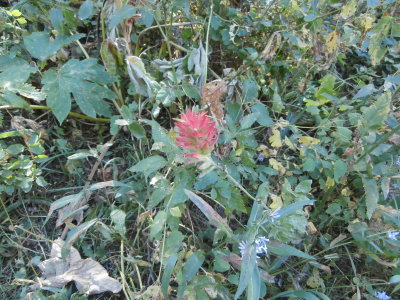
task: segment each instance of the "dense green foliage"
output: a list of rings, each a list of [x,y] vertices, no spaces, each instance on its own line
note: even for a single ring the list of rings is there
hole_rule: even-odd
[[[0,299],[160,299],[389,299],[400,298],[400,190],[400,70],[400,4],[394,0],[324,1],[313,0],[227,1],[154,0],[140,1],[116,0],[22,0],[0,2],[0,201]],[[214,120],[219,137],[199,150],[183,146],[178,140],[185,134],[176,122],[182,122],[189,108],[196,113],[204,111]],[[108,278],[99,295],[93,296],[94,283],[82,284],[80,277],[91,268],[74,265],[78,252],[97,269],[96,260],[119,284]],[[76,268],[70,279],[58,285],[49,279],[51,263],[58,265],[57,275],[65,274]],[[60,257],[54,258],[55,241],[60,237],[64,241],[59,250]],[[189,155],[188,148],[202,156]],[[210,122],[207,133],[215,127]]]

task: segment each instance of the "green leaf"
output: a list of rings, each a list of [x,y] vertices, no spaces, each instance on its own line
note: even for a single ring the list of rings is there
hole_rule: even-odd
[[[176,97],[175,89],[172,87],[165,86],[158,90],[156,97],[156,100],[160,101],[163,105],[167,107],[171,106]]]
[[[356,0],[352,0],[348,2],[342,7],[341,14],[340,14],[343,19],[346,19],[350,17],[356,12],[357,8],[357,2]]]
[[[55,39],[52,39],[49,34],[50,33],[44,32],[33,32],[32,34],[24,37],[24,42],[25,46],[28,51],[34,58],[38,58],[40,60],[46,60],[49,56],[53,55],[60,49],[64,46],[73,42],[85,36],[84,34],[75,34],[71,36],[57,35]]]
[[[47,216],[44,222],[44,224],[46,224],[54,211],[63,207],[70,204],[74,205],[75,204],[81,199],[83,198],[84,194],[83,192],[78,192],[80,193],[65,196],[57,200],[50,205],[49,211]]]
[[[240,271],[241,269],[238,287],[234,298],[235,300],[239,298],[242,294],[251,281],[254,268],[257,265],[256,260],[257,259],[255,245],[252,245],[248,242],[243,252]]]
[[[239,128],[243,129],[247,129],[251,127],[256,121],[257,119],[258,113],[252,113],[247,115],[240,121],[241,127]]]
[[[363,178],[362,180],[365,192],[365,196],[367,209],[367,216],[369,219],[373,216],[372,215],[377,207],[378,202],[379,198],[378,187],[376,181],[372,179]]]
[[[144,159],[139,162],[135,165],[129,169],[129,171],[134,172],[141,172],[145,174],[145,176],[149,176],[152,173],[162,168],[167,164],[166,160],[162,157],[158,155],[154,155],[156,156],[151,156]]]
[[[114,225],[114,230],[122,236],[125,236],[126,230],[125,221],[126,217],[126,213],[123,211],[119,209],[112,209],[111,214],[110,212],[110,217]]]
[[[375,132],[381,128],[384,124],[384,122],[388,115],[390,111],[391,105],[391,96],[389,92],[383,94],[378,98],[376,102],[366,109],[364,110],[359,126],[359,128],[362,134],[367,134],[371,132]]]
[[[183,275],[184,279],[188,282],[192,280],[200,268],[203,263],[205,259],[204,254],[200,251],[193,253],[186,262],[183,267]]]
[[[64,18],[62,12],[59,8],[53,8],[50,12],[50,20],[53,27],[57,30],[61,32],[62,31],[62,27],[64,22]]]
[[[184,90],[185,95],[195,100],[200,101],[201,97],[199,92],[197,88],[191,84],[187,83],[186,83],[182,85],[183,90]]]
[[[252,106],[251,109],[253,113],[258,113],[257,117],[256,119],[259,124],[263,126],[271,127],[275,124],[274,123],[270,116],[267,108],[264,104],[260,103],[259,103]]]
[[[93,1],[87,0],[80,6],[78,13],[78,17],[82,20],[87,19],[93,16],[94,12],[95,13]]]
[[[354,95],[353,99],[357,99],[365,97],[370,95],[376,92],[377,91],[374,85],[375,84],[369,84],[360,88],[358,92]]]
[[[155,217],[152,225],[151,226],[150,235],[150,239],[154,239],[157,234],[162,231],[166,222],[167,218],[167,213],[164,211],[159,211]]]
[[[295,189],[295,193],[301,193],[306,194],[310,192],[311,190],[311,188],[312,180],[303,180],[297,185]]]
[[[371,58],[371,62],[373,66],[378,65],[385,56],[386,52],[387,52],[387,48],[382,46],[382,44],[387,37],[390,29],[393,22],[393,17],[387,16],[382,16],[379,20],[373,29],[368,48],[369,48],[369,54]]]
[[[0,104],[13,106],[29,108],[29,104],[20,97],[12,92],[7,91],[2,94],[0,94]]]
[[[97,64],[97,59],[88,59],[80,61],[72,58],[57,71],[53,70],[49,70],[45,72],[42,81],[44,85],[43,89],[47,94],[47,103],[52,109],[54,114],[60,123],[64,121],[71,109],[71,93],[81,110],[87,115],[96,118],[96,114],[106,116],[110,116],[109,104],[101,99],[113,99],[115,95],[111,90],[102,86],[113,82],[113,78],[105,72],[104,67]]]
[[[225,219],[224,219],[206,202],[200,197],[193,193],[192,191],[185,189],[184,191],[189,198],[202,212],[208,219],[212,225],[222,230],[228,234],[228,236],[232,236],[233,234],[232,230],[229,227]]]
[[[294,256],[307,259],[314,260],[315,260],[315,258],[289,245],[277,242],[272,242],[268,243],[268,249],[270,252],[280,256]]]
[[[126,5],[122,7],[121,7],[111,18],[108,24],[109,29],[111,29],[116,26],[123,20],[132,17],[135,13],[136,15],[136,9],[134,6],[130,5]]]
[[[340,160],[336,160],[334,164],[334,178],[337,183],[339,183],[340,179],[345,175],[348,170],[347,164],[342,160],[338,159]]]
[[[243,101],[244,103],[248,103],[253,101],[257,99],[258,95],[258,86],[256,82],[252,80],[247,80],[243,82]]]
[[[35,87],[28,83],[24,83],[15,90],[21,95],[27,98],[37,101],[41,101],[45,99],[46,97],[46,95],[42,92],[36,89]]]
[[[33,67],[24,60],[19,58],[2,55],[0,58],[0,88],[9,89],[17,88],[28,80],[29,76],[37,71],[37,67]]]
[[[161,285],[161,289],[165,299],[168,299],[168,288],[170,279],[174,268],[178,258],[177,254],[174,254],[169,257],[167,262],[162,276]]]
[[[131,133],[138,139],[140,139],[146,136],[146,132],[144,128],[140,124],[138,121],[132,121],[131,124],[128,125],[128,127]]]
[[[316,200],[306,200],[302,201],[299,201],[283,207],[277,213],[279,217],[277,218],[281,219],[286,217],[292,214],[297,211],[302,209],[304,206],[309,205],[313,205],[315,201]]]
[[[66,258],[74,242],[84,233],[92,226],[97,223],[98,219],[96,218],[84,223],[71,229],[69,232],[61,250],[62,258]]]

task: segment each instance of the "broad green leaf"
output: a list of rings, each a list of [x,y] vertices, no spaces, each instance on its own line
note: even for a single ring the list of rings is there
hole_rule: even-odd
[[[154,155],[156,156],[151,156],[144,159],[139,162],[129,169],[129,171],[134,172],[141,172],[145,174],[145,176],[147,176],[156,171],[162,168],[167,164],[166,160],[162,157],[158,155]]]
[[[252,80],[247,80],[243,82],[243,101],[244,103],[248,103],[253,101],[257,99],[258,95],[258,86],[256,82]]]
[[[258,113],[252,113],[247,115],[240,121],[241,127],[239,128],[243,129],[247,129],[251,127],[257,120]]]
[[[264,104],[260,103],[253,105],[251,109],[253,113],[258,113],[257,117],[257,121],[260,125],[270,127],[272,127],[274,123],[270,116],[267,108]]]
[[[204,254],[200,251],[193,253],[186,262],[183,267],[183,275],[184,279],[188,282],[192,280],[200,268],[203,263],[205,259]]]
[[[62,12],[59,8],[53,8],[50,12],[50,20],[53,27],[57,30],[61,32],[62,31],[62,27],[64,22],[64,18]]]
[[[186,96],[187,96],[195,100],[200,101],[201,97],[199,92],[197,88],[194,86],[188,83],[184,84],[183,83],[182,87]]]
[[[369,47],[368,45],[369,50],[368,52],[371,58],[371,62],[373,66],[378,65],[385,56],[386,52],[387,52],[387,48],[382,45],[389,33],[389,31],[393,22],[393,17],[389,16],[382,16],[372,30],[372,34],[370,38]]]
[[[43,89],[47,94],[47,104],[51,107],[53,112],[60,123],[64,121],[71,109],[71,93],[83,113],[94,118],[97,115],[110,116],[109,104],[101,99],[113,99],[115,95],[112,91],[104,86],[114,81],[112,77],[106,73],[103,66],[97,64],[97,59],[88,59],[80,61],[75,59],[71,59],[58,70],[49,70],[45,72],[42,81],[44,85]]]
[[[162,274],[161,286],[162,292],[164,296],[165,299],[168,299],[168,288],[170,279],[174,268],[178,258],[177,254],[174,254],[169,257],[164,269],[163,276]]]
[[[337,183],[339,183],[340,179],[345,175],[348,169],[347,164],[342,160],[339,159],[335,161],[334,166],[334,178]]]
[[[365,196],[367,209],[367,216],[369,219],[373,216],[372,215],[377,207],[378,202],[379,198],[378,187],[376,182],[375,179],[370,179],[364,178],[362,179],[365,192]]]
[[[90,18],[94,14],[95,10],[94,9],[94,5],[92,1],[88,0],[84,1],[86,2],[83,2],[79,9],[78,14],[79,18],[82,20]]]
[[[33,32],[32,34],[24,37],[24,42],[25,46],[28,51],[34,58],[38,58],[40,60],[46,60],[49,56],[53,55],[60,49],[64,46],[69,44],[85,36],[82,34],[75,34],[71,36],[57,35],[55,39],[51,38],[49,33],[45,32]]]
[[[121,235],[122,236],[124,236],[126,232],[126,228],[125,224],[126,214],[125,212],[119,209],[112,209],[111,214],[110,212],[110,217],[113,223],[115,231]]]
[[[5,91],[2,95],[0,92],[0,104],[4,105],[8,105],[12,106],[29,108],[29,104],[20,97],[14,93],[9,91]]]
[[[360,130],[362,134],[366,134],[371,132],[375,132],[381,128],[384,124],[384,122],[388,115],[390,111],[391,105],[391,96],[389,92],[387,92],[378,97],[376,102],[369,107],[364,110],[359,126]]]
[[[108,23],[109,30],[116,26],[123,20],[131,17],[135,14],[137,13],[137,9],[134,6],[130,5],[126,5],[122,7],[110,18],[110,19]]]
[[[294,256],[312,260],[315,260],[315,258],[289,245],[277,242],[269,242],[268,245],[268,250],[272,253],[281,256]]]
[[[146,132],[144,128],[140,124],[138,121],[132,121],[131,124],[128,125],[128,127],[131,133],[138,139],[140,139],[146,136]]]
[[[254,264],[253,267],[253,271],[251,274],[250,280],[248,284],[247,293],[247,299],[250,300],[259,300],[260,298],[260,294],[261,282],[259,269],[257,264]]]
[[[2,55],[0,58],[0,92],[2,88],[6,89],[11,90],[19,87],[26,82],[31,74],[36,72],[38,68],[33,67],[24,60],[19,58]]]
[[[158,90],[156,97],[156,100],[160,101],[164,106],[168,107],[172,105],[177,96],[174,88],[173,87],[163,86],[162,88]]]
[[[166,212],[164,211],[159,211],[155,217],[152,225],[151,226],[150,235],[150,239],[154,239],[157,234],[162,231],[166,222],[167,218],[168,217]]]
[[[362,98],[370,95],[376,92],[377,91],[374,85],[375,84],[369,84],[360,88],[359,90],[353,98],[354,99]]]

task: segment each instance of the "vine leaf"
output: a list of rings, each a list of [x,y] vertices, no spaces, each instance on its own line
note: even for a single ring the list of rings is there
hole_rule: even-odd
[[[29,53],[35,58],[42,60],[46,60],[49,56],[53,55],[60,49],[64,46],[73,42],[85,36],[84,34],[75,34],[71,36],[57,35],[55,39],[52,39],[48,32],[34,32],[30,35],[24,37],[24,43]]]
[[[47,105],[51,107],[55,116],[60,123],[64,121],[71,109],[71,93],[82,112],[91,117],[96,117],[96,115],[110,116],[109,104],[103,100],[105,98],[110,99],[114,99],[114,93],[109,89],[103,85],[113,82],[113,78],[105,71],[103,66],[98,65],[95,59],[88,59],[80,61],[75,59],[71,59],[57,71],[53,70],[46,71],[42,81],[44,84],[43,90],[47,93]]]

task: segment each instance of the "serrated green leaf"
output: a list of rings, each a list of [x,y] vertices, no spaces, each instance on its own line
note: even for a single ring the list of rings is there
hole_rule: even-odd
[[[382,16],[372,30],[372,34],[370,40],[368,48],[368,52],[371,58],[371,62],[373,66],[378,65],[385,56],[386,52],[387,52],[387,48],[382,46],[382,44],[388,35],[393,21],[393,17],[387,16]]]
[[[251,109],[253,113],[258,113],[257,117],[257,121],[260,125],[270,127],[272,127],[274,123],[272,119],[269,115],[269,113],[267,107],[263,104],[260,103],[253,105]]]
[[[75,34],[71,36],[57,35],[55,39],[51,38],[49,33],[45,32],[33,32],[32,34],[24,37],[24,42],[25,46],[28,51],[33,57],[42,60],[46,60],[49,56],[53,55],[60,49],[64,46],[73,42],[85,36],[82,34]]]
[[[53,112],[60,123],[64,121],[71,109],[71,93],[82,111],[87,115],[96,118],[96,114],[106,116],[110,116],[109,104],[103,100],[105,98],[110,99],[114,99],[114,93],[103,85],[113,82],[113,80],[105,71],[103,66],[98,65],[96,59],[88,59],[80,61],[72,58],[57,71],[51,70],[45,72],[42,81],[44,84],[43,90],[47,93],[47,104],[51,107]]]
[[[391,96],[388,92],[381,95],[374,104],[364,110],[359,126],[361,132],[364,134],[372,132],[376,132],[378,130],[384,125],[384,122],[388,115],[390,111],[391,105]]]

